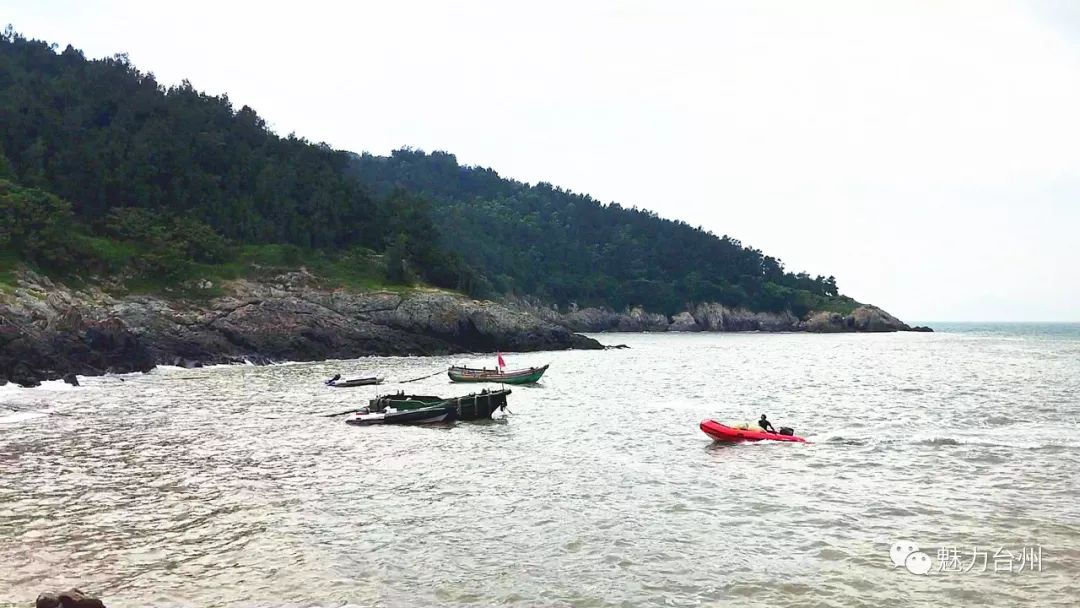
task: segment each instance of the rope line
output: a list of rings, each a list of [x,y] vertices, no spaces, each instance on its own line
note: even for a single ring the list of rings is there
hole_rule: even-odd
[[[441,369],[434,373],[424,376],[407,380],[395,382],[397,384],[409,383],[418,381],[430,378],[441,374],[446,371]]]

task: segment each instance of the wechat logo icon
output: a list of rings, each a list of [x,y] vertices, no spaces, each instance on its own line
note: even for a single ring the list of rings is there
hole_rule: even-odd
[[[920,575],[926,575],[932,568],[932,561],[929,555],[919,549],[918,545],[910,541],[895,541],[890,548],[890,557],[895,567],[904,567],[913,574]]]

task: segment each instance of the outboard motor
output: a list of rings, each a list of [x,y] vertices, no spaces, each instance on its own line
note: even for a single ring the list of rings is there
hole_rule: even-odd
[[[790,427],[781,427],[778,432],[778,434],[788,436],[794,436],[794,429]]]

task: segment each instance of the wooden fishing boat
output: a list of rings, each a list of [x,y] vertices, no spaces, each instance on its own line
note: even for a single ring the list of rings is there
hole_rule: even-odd
[[[382,412],[357,413],[356,417],[345,420],[349,425],[365,426],[379,424],[427,424],[445,422],[450,422],[456,418],[456,409],[449,405],[435,405],[409,410],[401,410],[387,409]]]
[[[427,395],[407,395],[402,390],[397,393],[392,395],[385,395],[370,400],[367,409],[372,412],[380,412],[388,408],[401,410],[416,409],[440,404],[446,400],[445,398]]]
[[[541,367],[531,367],[527,369],[506,371],[496,369],[492,370],[470,368],[462,366],[451,366],[447,372],[451,380],[455,382],[493,382],[516,385],[537,383],[550,366],[545,365]]]
[[[448,398],[424,395],[407,395],[402,392],[392,395],[387,395],[370,400],[367,411],[373,413],[392,410],[405,411],[434,407],[449,407],[454,409],[455,419],[467,421],[491,418],[494,412],[506,408],[507,402],[506,396],[511,393],[510,389],[492,391],[483,391],[460,397]]]

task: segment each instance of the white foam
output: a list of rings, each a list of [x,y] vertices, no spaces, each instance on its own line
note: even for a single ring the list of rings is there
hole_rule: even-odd
[[[38,388],[40,390],[63,392],[74,390],[80,388],[67,383],[62,380],[49,380],[47,381],[43,381]]]
[[[76,387],[66,383],[62,380],[43,381],[38,387],[23,387],[11,382],[0,387],[0,396],[13,396],[35,394],[27,391],[37,392],[42,391],[65,392],[77,389]]]
[[[23,390],[20,386],[10,382],[1,386],[0,387],[0,396],[13,396],[19,393]]]
[[[22,412],[15,412],[5,415],[0,415],[0,424],[7,424],[21,422],[28,420],[36,419],[46,417],[46,413],[35,411],[26,411]]]

